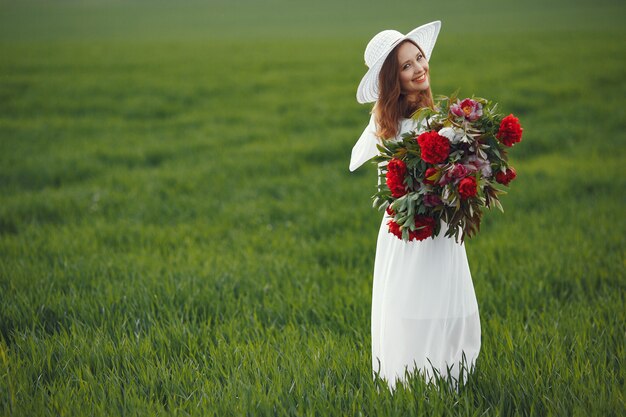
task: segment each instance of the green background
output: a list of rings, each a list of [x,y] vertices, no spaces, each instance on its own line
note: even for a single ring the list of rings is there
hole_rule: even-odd
[[[624,415],[625,308],[624,169],[626,119],[624,115],[626,51],[625,4],[611,1],[446,2],[294,1],[0,1],[0,413],[4,415],[494,415]],[[486,213],[480,235],[465,244],[481,313],[483,347],[471,382],[457,393],[425,385],[418,376],[392,394],[371,377],[369,319],[374,248],[381,215],[369,207],[376,180],[375,165],[368,164],[352,175],[347,171],[351,147],[367,124],[369,107],[355,103],[356,86],[364,73],[363,50],[368,40],[381,29],[394,28],[403,32],[437,18],[444,22],[430,65],[434,94],[475,94],[499,102],[503,111],[521,117],[525,138],[510,154],[518,176],[502,200],[506,213]]]

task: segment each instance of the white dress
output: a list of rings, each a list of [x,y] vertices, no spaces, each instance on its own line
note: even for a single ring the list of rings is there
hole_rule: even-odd
[[[479,353],[481,342],[481,332],[478,308],[464,245],[444,236],[446,226],[442,222],[442,230],[438,236],[421,241],[404,242],[388,232],[389,217],[385,214],[382,220],[378,236],[374,270],[371,320],[373,372],[386,379],[393,390],[397,380],[404,381],[407,371],[419,370],[426,379],[430,381],[435,373],[447,377],[448,371],[454,382],[466,377],[466,372],[458,372],[462,368],[471,370]],[[352,150],[350,170],[354,170],[377,154],[374,116]],[[400,134],[416,128],[415,120],[405,119],[401,121]]]

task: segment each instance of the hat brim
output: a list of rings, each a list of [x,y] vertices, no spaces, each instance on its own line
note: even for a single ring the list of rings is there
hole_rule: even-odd
[[[388,55],[397,45],[406,40],[410,40],[416,43],[422,50],[426,57],[427,61],[429,61],[437,39],[441,26],[441,21],[433,21],[415,29],[395,41],[379,58],[368,70],[361,80],[357,89],[356,97],[358,102],[362,104],[374,102],[378,99],[379,90],[378,79],[380,71]]]

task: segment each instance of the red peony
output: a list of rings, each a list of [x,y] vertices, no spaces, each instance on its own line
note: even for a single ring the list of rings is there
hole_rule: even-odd
[[[499,171],[496,174],[496,180],[497,182],[506,186],[514,179],[516,178],[516,174],[515,170],[511,167],[512,168],[507,168],[505,172]]]
[[[428,178],[436,174],[437,172],[438,171],[434,168],[430,167],[425,171],[424,177],[424,181],[423,179],[424,184],[427,184],[432,185],[436,182],[433,180],[429,180]]]
[[[416,227],[421,227],[423,228],[413,231],[409,231],[409,241],[416,240],[420,241],[432,236],[434,231],[435,221],[433,218],[425,216],[416,216],[415,223]],[[400,239],[402,239],[402,231],[399,225],[395,221],[391,220],[387,224],[389,227],[389,232],[391,233]]]
[[[386,224],[389,226],[389,233],[391,233],[397,237],[397,238],[402,239],[402,232],[400,227],[395,221],[391,220]]]
[[[435,221],[432,217],[422,216],[416,216],[415,223],[416,227],[422,227],[424,228],[409,232],[409,241],[414,239],[420,241],[432,236],[434,231]]]
[[[406,164],[402,160],[396,159],[392,159],[388,164],[387,168],[386,179],[386,183],[391,192],[393,197],[397,198],[401,197],[407,193],[406,186],[405,188],[404,182],[406,175]]]
[[[496,136],[500,141],[503,144],[510,147],[517,143],[521,141],[523,129],[522,129],[518,118],[517,118],[511,114],[503,118],[500,125],[499,130]]]
[[[450,141],[445,137],[440,135],[435,131],[427,131],[418,136],[417,140],[421,149],[421,157],[425,162],[433,164],[444,162],[448,157],[450,150]]]
[[[477,195],[477,182],[475,177],[471,176],[462,179],[459,184],[458,189],[459,193],[463,199],[467,199],[473,197]]]

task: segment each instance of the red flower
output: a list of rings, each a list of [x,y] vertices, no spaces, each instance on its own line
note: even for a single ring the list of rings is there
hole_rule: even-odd
[[[395,216],[395,212],[394,211],[391,207],[390,205],[386,208],[386,212],[390,217],[394,217]]]
[[[415,223],[416,227],[421,227],[423,228],[413,231],[409,231],[409,241],[417,240],[420,241],[432,236],[434,231],[435,220],[433,218],[425,216],[416,216]],[[400,239],[402,239],[402,231],[399,225],[395,221],[391,220],[387,224],[389,227],[389,232],[393,234]]]
[[[512,168],[507,168],[505,172],[499,171],[496,174],[496,180],[497,182],[506,186],[514,179],[516,178],[516,174],[515,170],[511,167]]]
[[[511,114],[503,118],[500,125],[499,130],[496,136],[500,141],[503,144],[510,147],[517,143],[521,141],[523,129],[522,129],[518,118],[517,118]]]
[[[395,221],[391,220],[386,224],[389,226],[389,233],[391,233],[400,239],[402,239],[402,232],[399,225],[395,222]]]
[[[470,177],[463,178],[460,182],[458,188],[459,193],[463,199],[467,199],[473,197],[477,195],[477,182],[475,177],[469,176]]]
[[[445,137],[440,135],[435,131],[427,131],[418,136],[417,140],[421,149],[421,157],[425,162],[433,164],[444,162],[448,157],[450,149],[450,141]]]
[[[428,184],[431,185],[435,183],[435,181],[433,180],[429,180],[428,178],[436,174],[437,172],[436,168],[430,167],[425,171],[424,177],[424,181],[423,179],[424,184]]]
[[[415,239],[420,241],[432,236],[434,231],[435,222],[434,218],[425,216],[416,216],[415,223],[416,227],[423,227],[423,228],[409,233],[409,240]]]
[[[387,168],[386,179],[386,183],[391,192],[393,197],[397,198],[401,197],[407,193],[406,186],[405,188],[404,182],[406,175],[406,164],[402,160],[396,159],[392,159],[388,164]]]

